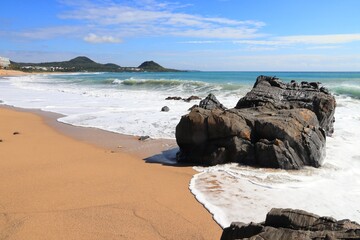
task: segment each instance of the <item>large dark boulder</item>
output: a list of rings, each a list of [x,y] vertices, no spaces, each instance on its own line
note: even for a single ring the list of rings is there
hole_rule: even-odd
[[[224,229],[220,240],[250,239],[251,240],[260,239],[269,240],[308,239],[326,240],[339,239],[360,239],[360,226],[358,223],[347,220],[338,221],[330,217],[321,217],[317,215],[300,210],[286,209],[273,209],[267,214],[265,222],[261,223],[254,223],[246,224],[237,222],[232,223],[230,227]]]
[[[330,94],[326,88],[320,87],[320,83],[314,82],[302,82],[299,85],[297,82],[293,81],[286,83],[281,82],[278,78],[265,76],[259,76],[256,81],[252,90],[239,100],[235,108],[239,109],[260,106],[266,106],[272,109],[282,109],[305,108],[314,112],[318,119],[320,125],[325,131],[327,135],[331,135],[333,131],[334,114],[336,105],[335,98]]]
[[[274,97],[265,99],[276,99],[268,102],[255,100],[251,106],[249,98],[255,99],[251,92],[245,96],[245,100],[240,100],[236,108],[226,110],[216,99],[213,95],[209,95],[206,101],[202,101],[199,107],[192,108],[190,113],[182,117],[176,128],[176,139],[180,149],[177,158],[179,162],[183,162],[212,165],[230,162],[236,162],[249,165],[256,165],[264,167],[291,169],[298,169],[306,165],[316,167],[320,166],[325,155],[325,131],[319,122],[319,117],[309,108],[299,107],[293,102],[289,103],[283,102],[284,94],[278,99]],[[272,78],[259,77],[253,90],[258,86],[262,86],[261,81],[268,82],[270,86],[268,90],[278,92],[279,85],[284,84],[277,80],[276,86],[272,86],[269,82],[276,81]],[[334,107],[331,113],[321,111],[322,116],[333,116]],[[319,91],[316,102],[324,102]],[[332,126],[332,121],[324,118],[322,123],[327,122]],[[333,97],[327,93],[325,99]],[[299,96],[307,95],[299,92]],[[246,103],[250,106],[245,107]]]

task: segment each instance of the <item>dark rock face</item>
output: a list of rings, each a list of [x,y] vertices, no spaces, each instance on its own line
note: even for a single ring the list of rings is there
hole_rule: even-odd
[[[235,108],[239,109],[260,106],[265,106],[271,109],[284,109],[305,108],[314,112],[318,119],[320,125],[325,131],[327,135],[331,135],[333,132],[334,115],[336,103],[334,97],[330,95],[327,89],[323,87],[319,88],[319,83],[313,82],[310,83],[306,82],[302,82],[299,84],[293,81],[287,84],[282,82],[277,78],[264,76],[259,76],[252,90],[239,100]]]
[[[212,94],[202,101],[199,106],[192,108],[190,113],[182,117],[176,128],[176,139],[180,149],[177,158],[179,162],[188,162],[209,165],[220,164],[230,162],[236,162],[249,165],[256,165],[264,167],[291,169],[298,169],[306,165],[316,167],[320,166],[324,157],[325,141],[325,132],[319,123],[317,115],[308,108],[296,107],[295,101],[290,103],[284,102],[280,98],[269,102],[254,100],[251,104],[249,99],[256,99],[253,95],[256,87],[275,81],[275,87],[269,87],[268,91],[278,91],[281,82],[272,78],[259,77],[253,90],[240,100],[236,108],[227,110],[222,106]],[[330,108],[332,112],[323,111],[319,112],[324,116],[323,123],[328,122],[332,126],[332,120],[328,120],[325,116],[333,116],[335,108]],[[325,99],[333,99],[333,105],[335,101],[331,95],[325,94]],[[316,95],[317,102],[324,102],[320,95]],[[303,92],[298,89],[298,95],[304,96]],[[273,99],[264,97],[260,99]],[[267,96],[273,96],[269,92]],[[279,102],[278,106],[275,102]]]
[[[206,98],[200,101],[199,107],[203,108],[204,109],[211,110],[217,108],[223,109],[224,110],[226,109],[217,99],[214,94],[209,94]]]
[[[220,240],[250,239],[249,240],[261,239],[268,240],[276,239],[280,240],[297,239],[330,239],[360,239],[360,226],[358,223],[347,220],[338,221],[330,217],[321,217],[317,215],[300,210],[286,209],[273,209],[267,214],[265,222],[261,223],[254,223],[246,224],[238,222],[232,223],[230,227],[224,229]]]

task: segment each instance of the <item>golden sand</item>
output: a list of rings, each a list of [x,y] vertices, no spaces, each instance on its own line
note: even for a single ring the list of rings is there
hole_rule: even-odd
[[[220,239],[221,229],[202,205],[198,203],[188,189],[188,184],[195,171],[188,167],[172,167],[146,163],[143,159],[123,152],[115,152],[66,136],[46,123],[50,120],[33,113],[16,111],[8,108],[0,108],[0,231],[0,239],[139,239]]]

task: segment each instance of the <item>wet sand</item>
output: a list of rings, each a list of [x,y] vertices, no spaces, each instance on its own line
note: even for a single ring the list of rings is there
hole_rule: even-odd
[[[160,164],[149,163],[143,160],[164,150],[174,147],[174,141],[158,140],[139,141],[134,136],[125,136],[96,129],[75,127],[56,122],[57,114],[11,108],[2,106],[0,110],[0,195],[0,239],[220,239],[221,228],[213,221],[212,217],[194,197],[188,189],[189,182],[195,172],[191,167],[167,166]]]

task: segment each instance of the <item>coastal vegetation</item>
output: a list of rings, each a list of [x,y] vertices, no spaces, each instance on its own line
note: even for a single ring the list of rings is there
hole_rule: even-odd
[[[143,63],[137,67],[122,67],[118,65],[113,63],[102,64],[94,61],[87,57],[83,56],[80,56],[75,58],[68,61],[56,62],[30,63],[25,63],[15,62],[11,61],[10,68],[14,70],[19,70],[27,72],[177,72],[180,70],[170,69],[166,68],[153,61],[147,61]]]

